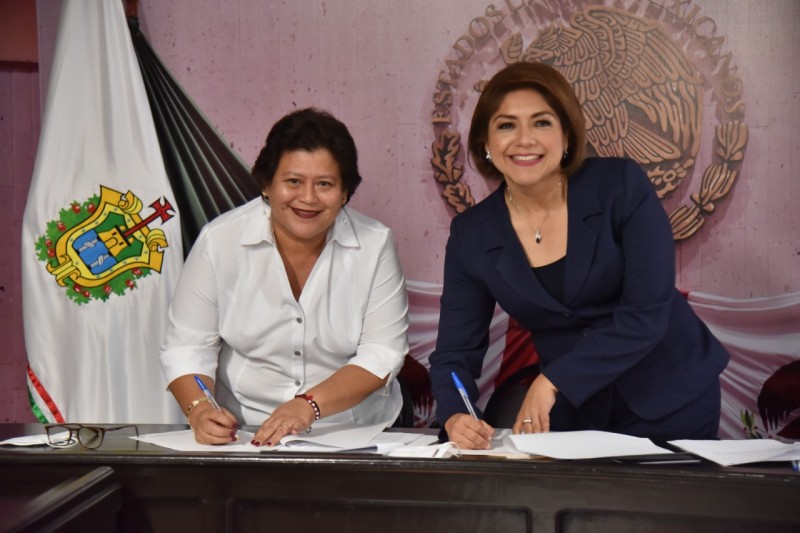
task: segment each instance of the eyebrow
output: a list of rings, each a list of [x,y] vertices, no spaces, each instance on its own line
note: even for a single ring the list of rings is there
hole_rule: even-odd
[[[336,180],[340,178],[333,174],[329,175],[309,176],[303,173],[290,170],[280,175],[280,176],[284,178],[301,178],[317,180],[319,179],[332,180]]]
[[[515,115],[501,114],[494,117],[491,121],[493,122],[502,119],[512,120],[516,120],[519,118]],[[538,118],[546,115],[547,116],[556,117],[555,113],[546,110],[542,111],[532,114],[529,118]]]

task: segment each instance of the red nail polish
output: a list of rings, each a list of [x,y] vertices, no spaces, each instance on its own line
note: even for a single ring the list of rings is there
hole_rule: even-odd
[[[272,446],[272,445],[271,441],[268,441],[264,444],[267,446]]]
[[[252,444],[257,447],[258,447],[262,444],[260,442],[254,439],[254,440],[251,441],[251,445]]]
[[[230,436],[232,438],[236,438],[237,434],[237,432],[235,431],[231,431]]]

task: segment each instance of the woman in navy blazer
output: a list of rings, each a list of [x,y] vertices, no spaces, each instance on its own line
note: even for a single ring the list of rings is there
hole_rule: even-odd
[[[430,358],[430,375],[437,404],[437,417],[451,440],[464,448],[489,448],[494,429],[484,421],[469,416],[450,374],[456,372],[474,403],[478,394],[475,379],[479,377],[489,341],[489,326],[496,303],[532,333],[541,370],[525,394],[512,425],[514,433],[596,429],[661,439],[716,438],[720,413],[720,375],[730,357],[676,289],[674,246],[670,224],[651,183],[635,161],[618,158],[584,158],[586,133],[582,109],[568,82],[554,68],[538,63],[515,63],[496,74],[484,88],[473,116],[469,136],[469,152],[480,174],[502,181],[495,192],[453,220],[447,247],[437,346]]]

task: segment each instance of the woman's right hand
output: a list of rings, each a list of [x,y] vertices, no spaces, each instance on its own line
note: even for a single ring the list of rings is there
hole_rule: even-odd
[[[463,413],[457,413],[449,418],[445,423],[445,429],[449,437],[449,441],[455,443],[460,449],[492,449],[491,439],[496,431],[484,421],[476,419],[470,415]]]
[[[196,442],[200,444],[225,444],[238,441],[238,421],[232,413],[223,407],[221,411],[217,411],[209,402],[204,402],[194,407],[189,414],[189,423],[194,432]]]

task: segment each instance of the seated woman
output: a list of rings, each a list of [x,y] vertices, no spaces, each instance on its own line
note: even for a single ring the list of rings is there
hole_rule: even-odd
[[[540,361],[540,371],[520,400],[513,425],[514,433],[594,429],[660,439],[716,438],[720,415],[720,376],[730,357],[675,287],[675,250],[670,223],[647,176],[635,162],[620,158],[584,158],[586,134],[581,106],[568,82],[557,70],[540,63],[516,63],[501,70],[486,84],[474,111],[469,134],[469,151],[476,168],[484,177],[499,180],[499,187],[483,201],[453,219],[447,245],[437,347],[430,358],[430,374],[439,420],[451,440],[463,448],[489,448],[494,429],[485,422],[469,416],[450,374],[455,371],[474,402],[489,338],[489,326],[496,303],[532,333]]]
[[[306,108],[283,117],[272,128],[251,173],[261,184],[264,195],[215,219],[204,227],[185,262],[172,302],[167,333],[159,358],[170,390],[185,413],[199,443],[220,444],[236,440],[239,424],[259,425],[252,444],[275,445],[284,435],[302,432],[322,417],[325,421],[392,425],[401,408],[401,394],[395,378],[408,350],[408,306],[405,282],[390,229],[377,221],[346,207],[360,182],[355,144],[345,125],[326,112]],[[194,379],[197,374],[213,392],[222,409],[218,412],[205,398]]]

